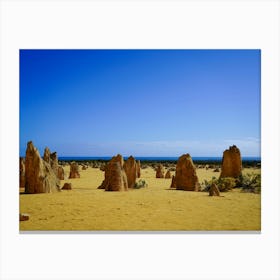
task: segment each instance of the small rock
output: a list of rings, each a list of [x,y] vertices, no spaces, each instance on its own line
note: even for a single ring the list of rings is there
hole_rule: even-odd
[[[209,196],[220,196],[220,192],[218,186],[214,183],[213,183],[210,188],[209,192]]]
[[[70,183],[64,183],[63,188],[62,186],[62,190],[72,190],[72,184]]]
[[[21,213],[19,215],[19,220],[21,221],[25,221],[29,220],[29,214]]]

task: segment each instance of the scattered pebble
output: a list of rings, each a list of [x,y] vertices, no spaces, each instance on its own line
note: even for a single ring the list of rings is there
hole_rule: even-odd
[[[29,220],[29,214],[21,213],[19,215],[19,220],[21,221],[25,221]]]

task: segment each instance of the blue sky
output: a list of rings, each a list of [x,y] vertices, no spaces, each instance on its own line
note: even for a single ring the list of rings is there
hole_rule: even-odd
[[[179,156],[184,153],[189,153],[193,156],[222,156],[223,151],[235,143],[240,149],[243,156],[260,156],[260,63],[261,55],[259,50],[20,50],[20,154],[24,157],[27,143],[30,139],[41,152],[47,146],[61,156],[112,156],[118,153],[128,156]]]

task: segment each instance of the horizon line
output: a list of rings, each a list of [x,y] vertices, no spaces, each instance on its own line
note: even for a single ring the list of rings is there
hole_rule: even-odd
[[[91,156],[72,155],[59,155],[58,158],[63,158],[61,157],[70,158],[111,158],[117,154],[112,155],[96,156],[89,155]],[[178,158],[182,155],[176,156],[144,156],[126,155],[122,155],[123,157],[127,157],[132,156],[136,158]],[[216,156],[211,155],[211,156],[204,155],[202,156],[195,155],[193,156],[191,155],[192,158],[202,157],[207,158],[220,158],[224,157],[222,155]],[[258,156],[254,155],[246,155],[242,156],[241,154],[241,158],[261,158],[261,156],[259,154]],[[20,155],[20,157],[25,157],[25,154],[24,156]]]

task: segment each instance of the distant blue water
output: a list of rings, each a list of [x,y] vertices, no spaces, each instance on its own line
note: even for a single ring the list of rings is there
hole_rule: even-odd
[[[103,160],[109,160],[113,157],[78,157],[72,156],[74,157],[59,157],[58,159],[61,161],[82,161]],[[177,161],[178,159],[178,157],[135,157],[136,160],[145,161]],[[192,157],[193,161],[215,161],[220,162],[222,161],[222,157]],[[242,161],[261,161],[261,158],[259,157],[242,157]],[[124,157],[125,161],[127,158],[128,157]]]

